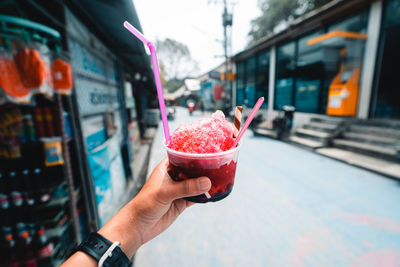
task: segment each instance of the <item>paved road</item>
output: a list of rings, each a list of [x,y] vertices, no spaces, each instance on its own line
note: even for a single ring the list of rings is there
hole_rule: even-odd
[[[400,183],[375,174],[313,153],[282,142],[260,137],[255,137],[249,132],[245,137],[243,146],[240,153],[234,189],[231,195],[223,201],[209,204],[198,204],[188,209],[168,230],[145,245],[137,253],[135,259],[135,267],[160,266],[347,266],[400,266]],[[161,148],[162,129],[158,129],[157,135],[152,151],[151,168],[166,154]],[[186,110],[179,110],[176,120],[171,125],[172,131],[179,123],[202,117],[200,113],[189,118]]]

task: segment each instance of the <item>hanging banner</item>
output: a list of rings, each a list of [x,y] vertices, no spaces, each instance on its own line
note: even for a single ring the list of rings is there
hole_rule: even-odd
[[[88,154],[88,160],[93,180],[99,217],[101,226],[110,219],[121,206],[124,195],[120,193],[125,191],[126,183],[121,154],[119,151],[118,141],[116,137],[112,137],[103,145],[98,147]]]
[[[100,226],[103,226],[105,222],[109,220],[115,212],[112,208],[113,207],[112,202],[113,198],[112,194],[110,167],[109,169],[111,163],[108,152],[108,146],[104,146],[89,154],[88,155],[88,160],[93,180],[97,205],[98,212],[100,221]]]
[[[124,170],[121,152],[119,144],[118,136],[116,135],[106,142],[108,143],[109,154],[111,161],[110,168],[112,188],[114,205],[114,213],[120,208],[124,195],[122,192],[125,192],[126,186],[125,172]]]

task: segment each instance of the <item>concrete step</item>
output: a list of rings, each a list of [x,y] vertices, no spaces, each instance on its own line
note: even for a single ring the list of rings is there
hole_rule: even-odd
[[[372,134],[377,135],[384,136],[392,138],[400,138],[400,130],[394,129],[396,128],[381,127],[365,125],[361,125],[353,124],[354,125],[350,125],[349,130],[352,132],[368,134]]]
[[[307,138],[300,137],[298,136],[293,135],[289,137],[289,141],[298,145],[300,145],[306,147],[310,149],[314,149],[324,147],[324,142],[321,142]]]
[[[339,124],[334,124],[319,122],[311,122],[304,125],[303,128],[308,129],[327,132],[329,133],[332,133],[337,129]]]
[[[331,142],[333,142],[334,147],[340,148],[356,152],[363,153],[372,156],[385,158],[389,160],[393,160],[395,161],[399,159],[400,155],[399,151],[393,147],[380,145],[376,145],[367,143],[359,142],[351,140],[339,139],[335,139]]]
[[[337,125],[344,122],[352,120],[352,118],[345,118],[331,117],[328,116],[324,117],[312,117],[310,120],[310,122],[314,122],[321,123]]]
[[[134,158],[132,166],[133,172],[133,179],[134,181],[138,181],[143,179],[143,176],[145,176],[147,171],[146,167],[148,163],[149,153],[150,155],[150,149],[151,145],[145,143],[140,146],[137,152],[134,156]]]
[[[390,128],[400,130],[400,120],[388,119],[372,119],[368,120],[356,120],[354,123],[358,125],[370,126],[386,128]]]
[[[278,137],[278,136],[277,132],[271,129],[258,127],[259,128],[253,129],[254,136],[255,135],[259,135],[273,138],[277,139]]]
[[[392,146],[400,145],[400,138],[386,137],[388,136],[371,134],[352,132],[346,132],[342,134],[345,139],[355,140],[355,141],[371,143],[376,144],[381,144],[385,145]]]
[[[258,128],[261,128],[272,129],[273,125],[272,126],[272,121],[270,120],[266,120],[264,121],[259,124],[258,123]]]
[[[364,155],[354,152],[340,149],[336,148],[321,148],[316,150],[317,153],[348,163],[348,164],[363,168],[392,178],[400,179],[400,164],[394,162],[381,159],[378,159],[375,157]]]
[[[302,128],[298,128],[297,130],[296,128],[296,135],[305,137],[309,137],[315,139],[317,139],[321,141],[325,141],[325,140],[330,138],[332,135],[329,133],[315,130]]]

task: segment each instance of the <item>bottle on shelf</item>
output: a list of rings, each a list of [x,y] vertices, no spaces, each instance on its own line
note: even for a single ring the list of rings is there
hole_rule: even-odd
[[[37,187],[36,188],[37,192],[36,201],[39,204],[43,204],[49,202],[51,198],[51,196],[49,192],[47,180],[45,175],[43,175],[43,170],[40,168],[35,168],[33,171],[33,180]]]
[[[26,228],[30,237],[32,238],[31,245],[31,249],[33,252],[33,258],[37,258],[36,256],[36,252],[37,250],[35,246],[35,237],[37,232],[36,230],[36,226],[34,222],[33,224],[32,218],[27,218]],[[31,216],[33,211],[33,210],[28,211],[30,212],[28,216]]]
[[[37,252],[37,258],[45,258],[49,257],[53,254],[54,250],[54,245],[52,241],[50,240],[46,234],[44,226],[40,226],[36,233],[34,237],[34,246]]]
[[[0,225],[5,226],[11,226],[12,224],[12,219],[10,215],[10,200],[8,196],[4,193],[0,192]]]
[[[1,249],[3,255],[4,252],[4,257],[1,257],[0,261],[0,265],[4,263],[6,263],[10,264],[14,262],[16,262],[17,258],[16,249],[16,241],[12,233],[12,228],[10,227],[3,227],[2,230]]]
[[[35,223],[36,219],[35,212],[35,203],[36,205],[35,193],[33,189],[34,185],[32,180],[32,176],[30,170],[22,170],[24,189],[24,199],[25,203],[24,208],[25,206],[24,215],[24,221],[29,232],[31,236],[34,236],[35,230]]]
[[[36,141],[36,135],[33,120],[32,114],[25,114],[23,117],[23,129],[24,137],[26,140],[31,142]]]
[[[16,224],[17,235],[16,248],[17,252],[18,260],[23,261],[29,261],[29,266],[35,266],[35,261],[34,259],[36,255],[32,237],[29,233],[29,232],[24,223],[21,222]]]
[[[47,136],[45,134],[44,119],[41,108],[35,108],[35,121],[37,137],[40,138]]]
[[[20,178],[17,172],[15,171],[10,171],[9,174],[8,181],[10,185],[11,192],[10,193],[10,201],[12,205],[11,207],[10,214],[14,221],[14,223],[22,222],[23,221],[24,213],[24,202],[23,195],[21,191],[21,187]]]
[[[7,112],[6,112],[4,116],[5,120],[4,121],[7,131],[6,130],[7,141],[9,149],[8,150],[8,154],[9,158],[13,158],[13,159],[21,157],[20,140],[19,136],[22,123],[22,119],[21,114],[18,109],[14,109]]]
[[[51,137],[55,136],[54,124],[53,120],[53,116],[50,107],[47,107],[43,108],[44,113],[44,117],[46,134],[47,137]]]
[[[9,213],[10,211],[10,199],[7,193],[8,193],[7,180],[5,174],[5,172],[0,172],[0,225],[5,226],[11,227],[12,223],[11,217]]]
[[[16,137],[20,139],[19,141],[22,142],[21,140],[21,136],[23,138],[25,137],[23,129],[23,117],[21,111],[18,107],[14,107],[10,112],[10,116],[11,116],[15,131],[16,135]]]
[[[32,209],[35,204],[35,198],[33,188],[34,188],[34,184],[32,180],[32,176],[30,170],[28,169],[24,169],[22,172],[22,177],[21,175],[22,180],[24,199],[25,202],[28,209]]]

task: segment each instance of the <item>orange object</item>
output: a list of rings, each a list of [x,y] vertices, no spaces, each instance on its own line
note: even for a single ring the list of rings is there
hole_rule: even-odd
[[[341,65],[338,75],[336,75],[329,88],[327,112],[328,115],[341,116],[355,116],[357,111],[357,107],[359,87],[360,68],[354,68],[350,74],[350,72],[346,73]],[[347,76],[346,79],[342,77]]]
[[[322,47],[327,46],[335,47],[335,43],[336,41],[336,47],[339,40],[343,48],[339,47],[340,65],[339,72],[334,78],[329,88],[328,97],[327,114],[335,116],[356,116],[359,90],[360,68],[361,62],[361,58],[359,63],[353,61],[355,60],[347,57],[347,53],[352,53],[354,58],[354,52],[347,49],[353,47],[346,42],[349,40],[353,41],[357,40],[363,43],[368,37],[368,35],[356,32],[336,31],[332,31],[330,32],[308,40],[307,45],[311,45],[320,44]],[[351,61],[350,63],[346,61]]]
[[[61,140],[58,138],[45,138],[41,139],[44,144],[45,158],[45,166],[48,167],[65,164],[64,163],[62,151],[62,147]]]
[[[13,237],[11,234],[7,234],[9,235],[6,235],[5,239],[8,241],[10,241],[14,238]]]
[[[231,72],[228,72],[226,76],[228,81],[234,81],[236,78],[236,74],[235,74]],[[220,80],[223,80],[224,82],[225,78],[225,73],[221,73],[220,76]]]
[[[72,69],[70,64],[63,60],[58,58],[53,61],[52,65],[52,69],[53,87],[58,91],[56,92],[64,93],[68,93],[73,87],[73,82]]]
[[[0,60],[0,87],[4,90],[5,94],[18,102],[28,102],[30,97],[30,91],[22,82],[16,65],[14,61],[10,58],[6,57],[2,57]]]
[[[46,65],[40,55],[39,51],[32,49],[27,48],[19,51],[14,55],[14,59],[20,74],[22,82],[25,87],[32,89],[36,89],[42,86],[46,78],[47,78]]]
[[[21,237],[25,238],[29,237],[29,233],[26,231],[22,233],[21,236]]]
[[[367,34],[363,34],[355,32],[334,31],[333,31],[330,32],[308,40],[307,45],[313,45],[324,41],[331,38],[337,37],[346,38],[357,39],[366,40],[368,36]]]

